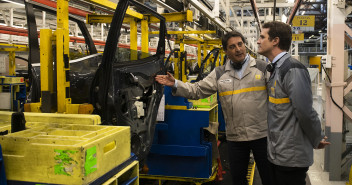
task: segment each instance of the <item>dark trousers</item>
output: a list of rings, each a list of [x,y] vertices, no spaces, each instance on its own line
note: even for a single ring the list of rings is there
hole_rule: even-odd
[[[269,162],[267,158],[267,137],[256,140],[239,142],[228,141],[229,160],[230,164],[230,168],[232,179],[233,185],[248,185],[247,176],[248,165],[250,157],[250,151],[252,151],[263,185],[271,185],[269,175]]]
[[[270,173],[272,184],[273,185],[306,185],[306,180],[305,182],[306,176],[306,171],[307,173],[309,167],[288,167],[280,166],[273,164],[269,162]]]

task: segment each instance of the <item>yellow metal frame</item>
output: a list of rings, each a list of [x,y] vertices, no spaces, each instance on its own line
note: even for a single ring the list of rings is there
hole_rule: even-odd
[[[19,52],[24,51],[28,51],[30,50],[26,47],[19,47],[17,48],[0,48],[0,51],[11,52]]]
[[[30,50],[26,47],[20,47],[16,48],[0,48],[0,51],[11,52],[11,51],[16,52],[24,51],[28,51]]]
[[[57,77],[57,110],[60,114],[66,112],[66,104],[71,101],[67,99],[66,88],[69,88],[70,84],[66,78],[66,71],[70,70],[69,65],[65,67],[64,59],[64,55],[69,58],[69,24],[68,19],[69,21],[68,12],[68,0],[57,0],[57,20],[56,41],[56,53]]]
[[[71,99],[67,93],[69,93],[70,83],[66,77],[67,73],[70,69],[69,58],[69,27],[68,0],[57,0],[57,28],[53,35],[52,30],[48,29],[43,29],[40,31],[41,37],[40,49],[41,59],[40,61],[41,65],[41,92],[46,91],[54,94],[53,79],[53,68],[52,43],[55,42],[56,44],[56,75],[57,85],[56,89],[57,99],[57,112],[60,113],[85,114],[91,114],[93,110],[93,106],[89,104],[71,104]],[[40,99],[40,102],[35,103],[25,104],[25,112],[41,112],[42,103],[42,99]],[[28,49],[26,48],[20,48],[23,49]]]
[[[86,1],[94,4],[111,10],[115,10],[117,6],[117,4],[112,2],[113,1],[105,0],[84,0]],[[143,14],[141,14],[135,11],[130,9],[129,7],[126,12],[127,15],[138,19],[142,19],[143,18]],[[109,22],[104,22],[107,23],[111,23],[111,21]],[[91,24],[89,23],[87,22],[87,24]]]
[[[216,162],[216,165],[213,165],[212,170],[213,173],[212,174],[208,179],[204,178],[198,178],[180,177],[162,176],[154,175],[140,174],[140,178],[143,179],[152,179],[157,180],[159,181],[159,185],[162,185],[162,180],[180,181],[183,182],[191,182],[195,184],[196,185],[200,185],[207,182],[214,181],[216,177],[217,173],[218,166]]]
[[[16,69],[15,56],[15,52],[24,51],[28,51],[28,48],[26,47],[22,47],[19,45],[6,44],[2,44],[0,45],[7,46],[13,46],[10,48],[0,48],[0,52],[1,51],[9,52],[9,75],[14,76],[16,75]]]
[[[40,39],[41,37],[40,44],[40,61],[41,67],[40,69],[41,91],[48,91],[52,93],[53,93],[53,64],[52,45],[52,30],[50,29],[41,29],[40,32]]]
[[[185,12],[181,12],[167,13],[162,13],[161,15],[165,17],[167,23],[168,22],[192,22],[193,20],[193,12],[190,10],[186,10]],[[150,23],[157,23],[161,21],[157,18],[153,16],[149,15]]]
[[[142,58],[145,58],[149,56],[149,42],[148,25],[148,19],[149,18],[145,17],[144,18],[141,22],[141,44]]]
[[[137,52],[137,48],[138,50],[137,45],[138,44],[137,41],[138,41],[137,36],[137,21],[135,19],[131,19],[130,24],[130,48],[131,56],[131,60],[136,60],[138,59]]]
[[[188,10],[186,12],[166,13],[160,14],[165,17],[167,23],[168,22],[182,22],[186,21],[191,22],[193,21],[193,15],[192,11]],[[98,23],[111,23],[113,15],[107,15],[91,14],[87,14],[86,19],[87,24]],[[130,18],[142,19],[143,20],[148,19],[149,23],[159,23],[160,21],[159,19],[151,15],[146,15],[140,14],[136,12],[138,14],[130,15],[129,15],[127,10],[127,15],[124,20],[123,22],[126,23],[130,21],[131,20]],[[109,4],[112,2],[108,1],[110,2]],[[128,10],[132,11],[129,9],[128,9]]]
[[[9,54],[9,75],[14,76],[16,75],[16,68],[15,57],[15,53],[14,51],[10,51]]]
[[[27,45],[12,44],[2,43],[0,43],[0,46],[2,46],[14,47],[19,48],[28,48]]]

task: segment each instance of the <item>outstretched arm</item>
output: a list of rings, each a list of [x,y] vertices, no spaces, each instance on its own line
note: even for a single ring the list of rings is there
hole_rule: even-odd
[[[167,71],[167,75],[157,75],[155,78],[156,81],[161,84],[164,85],[168,86],[173,87],[175,83],[175,78],[168,72]]]

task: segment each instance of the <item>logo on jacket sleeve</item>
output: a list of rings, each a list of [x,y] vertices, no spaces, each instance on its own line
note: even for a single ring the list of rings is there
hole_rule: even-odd
[[[225,79],[223,80],[219,80],[219,83],[231,83],[233,81],[230,79]]]
[[[255,75],[255,79],[260,80],[261,79],[261,75]]]
[[[271,93],[274,97],[275,95],[275,89],[276,85],[276,81],[275,79],[274,86],[275,87],[271,87]]]
[[[271,87],[271,92],[272,96],[275,96],[275,88],[273,87]]]

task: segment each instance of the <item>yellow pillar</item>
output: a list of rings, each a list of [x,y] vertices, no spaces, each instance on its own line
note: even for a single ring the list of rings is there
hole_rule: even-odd
[[[66,75],[66,71],[69,71],[69,33],[68,26],[69,28],[68,13],[68,0],[57,0],[57,19],[56,42],[56,47],[57,69],[57,110],[60,114],[66,112],[66,103],[70,103],[69,94],[65,94],[67,92],[69,93],[69,88],[70,84],[67,80]]]
[[[52,36],[52,30],[50,29],[41,29],[40,32],[40,62],[41,66],[40,70],[41,86],[41,91],[48,91],[52,93],[53,91],[53,67],[52,48],[52,44],[51,40]]]
[[[131,60],[136,60],[138,59],[137,46],[137,23],[135,19],[131,19],[130,24],[130,48],[131,56]]]
[[[9,54],[9,75],[14,76],[16,75],[16,71],[15,56],[15,51],[10,51]]]
[[[142,58],[145,58],[149,56],[149,40],[148,25],[148,21],[147,17],[144,17],[142,21],[141,22],[141,44]]]

